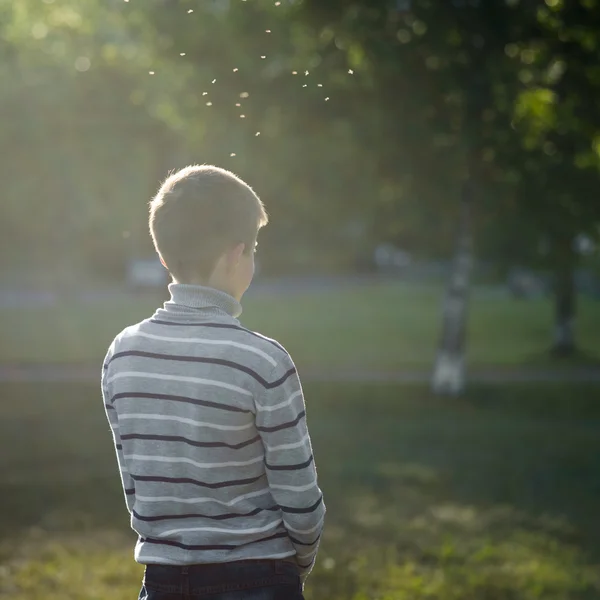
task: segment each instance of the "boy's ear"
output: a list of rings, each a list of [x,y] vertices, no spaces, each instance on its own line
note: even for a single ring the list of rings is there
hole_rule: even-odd
[[[246,247],[244,243],[239,243],[231,249],[230,254],[232,264],[238,264],[244,252]]]

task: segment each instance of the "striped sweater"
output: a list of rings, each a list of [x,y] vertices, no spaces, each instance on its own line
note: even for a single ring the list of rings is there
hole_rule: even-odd
[[[113,437],[131,525],[138,535],[134,559],[143,564],[168,564],[179,565],[265,558],[289,558],[297,562],[304,577],[310,572],[315,559],[325,515],[324,499],[318,486],[301,385],[291,357],[279,343],[243,328],[237,320],[242,306],[228,294],[212,289],[193,285],[170,284],[171,299],[149,319],[123,330],[110,346],[102,370],[102,389],[105,408]]]

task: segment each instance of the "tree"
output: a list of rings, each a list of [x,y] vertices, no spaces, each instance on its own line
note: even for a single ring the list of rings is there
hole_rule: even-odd
[[[26,1],[0,4],[3,63],[0,107],[13,118],[0,135],[2,147],[11,149],[4,180],[12,182],[5,194],[5,239],[19,231],[44,248],[51,241],[67,256],[74,243],[97,255],[106,239],[117,262],[125,251],[121,223],[140,236],[134,245],[141,253],[149,249],[144,223],[145,203],[166,171],[191,161],[224,163],[255,182],[279,227],[264,231],[273,270],[310,265],[326,269],[348,268],[376,240],[394,241],[419,254],[450,255],[466,189],[474,190],[469,213],[475,247],[481,248],[491,222],[499,239],[513,239],[514,222],[534,237],[548,239],[557,287],[557,318],[561,349],[573,347],[568,325],[575,311],[572,276],[577,260],[571,241],[582,230],[595,234],[600,219],[594,193],[598,170],[597,59],[598,16],[584,0],[573,5],[554,1],[544,8],[533,2],[437,2],[414,0],[409,11],[405,3],[388,0],[273,2],[203,3],[175,0],[147,3],[53,2]],[[36,161],[45,166],[32,178],[15,174],[32,147]],[[358,221],[367,225],[360,242],[345,235]],[[52,201],[38,207],[41,188]],[[32,205],[44,219],[32,221]]]
[[[568,354],[574,347],[571,324],[574,314],[573,270],[576,264],[572,241],[581,230],[597,232],[599,204],[591,192],[597,183],[598,169],[597,143],[598,19],[591,2],[574,3],[548,2],[546,8],[530,2],[490,3],[434,3],[415,0],[409,12],[390,2],[354,2],[351,7],[341,2],[305,2],[312,19],[352,40],[346,44],[356,54],[355,45],[372,60],[365,61],[381,95],[380,109],[390,118],[397,114],[387,133],[411,149],[411,159],[406,159],[401,151],[387,154],[388,171],[422,189],[430,183],[423,175],[425,165],[431,165],[446,189],[458,180],[467,166],[486,193],[473,204],[477,219],[489,220],[488,215],[511,213],[516,202],[519,215],[531,232],[538,232],[550,241],[550,258],[555,272],[556,312],[556,352]],[[428,203],[442,210],[449,204],[447,192],[427,196]],[[484,86],[473,85],[474,78],[486,82]],[[439,142],[451,151],[439,152]],[[476,155],[468,160],[466,156],[472,149]],[[388,97],[394,107],[384,105]],[[381,143],[387,150],[391,144]]]

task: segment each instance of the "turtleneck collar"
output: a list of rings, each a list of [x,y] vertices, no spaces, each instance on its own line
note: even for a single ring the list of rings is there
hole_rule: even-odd
[[[208,309],[209,312],[222,311],[235,318],[239,317],[242,312],[242,306],[237,300],[225,292],[213,288],[196,285],[176,283],[170,283],[168,288],[172,298],[164,304],[164,309],[168,312],[178,312],[183,307],[190,309],[203,310]]]

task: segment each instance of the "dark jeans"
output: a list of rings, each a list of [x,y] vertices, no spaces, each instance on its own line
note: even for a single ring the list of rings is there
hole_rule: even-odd
[[[146,566],[142,589],[138,600],[195,600],[203,598],[214,600],[304,600],[301,582],[297,567],[293,562],[280,560],[248,560],[228,563],[181,566],[151,565]]]

